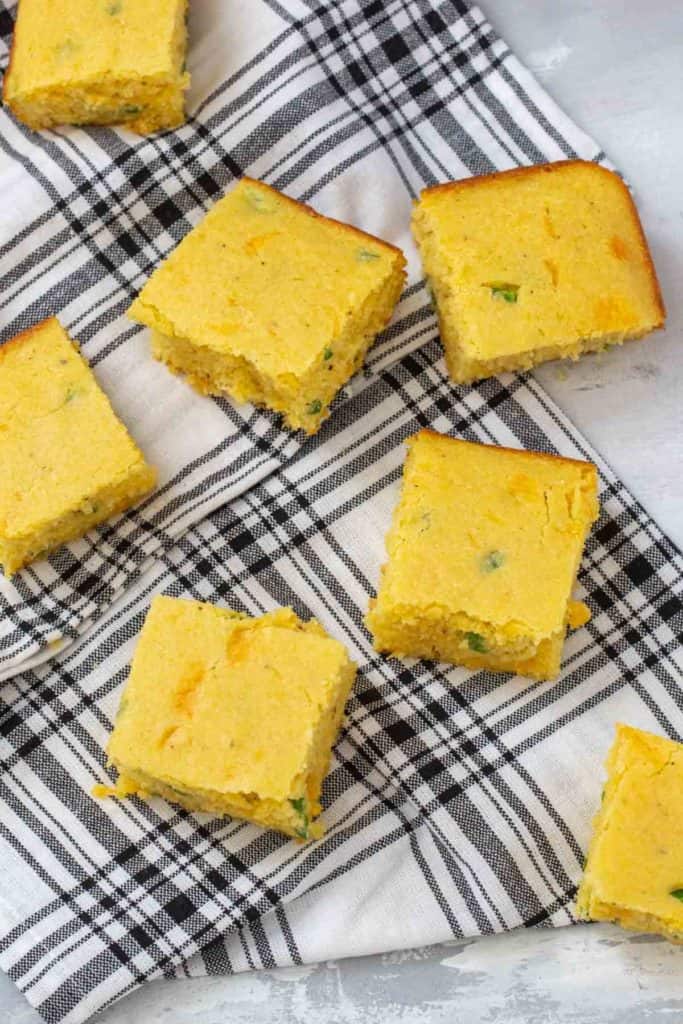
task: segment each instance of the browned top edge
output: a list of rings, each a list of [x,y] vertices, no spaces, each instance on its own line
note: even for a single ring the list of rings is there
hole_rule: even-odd
[[[667,314],[659,281],[653,259],[636,204],[629,189],[621,178],[612,172],[606,172],[612,174],[618,185],[622,189],[627,202],[627,206],[635,230],[640,242],[641,255],[645,265],[652,289],[654,301],[659,317],[653,329],[663,328]]]
[[[355,236],[375,243],[392,252],[400,258],[401,267],[405,267],[406,261],[403,251],[397,246],[354,226],[330,217],[321,214],[308,205],[290,197],[264,182],[245,175],[234,184],[245,183],[268,190],[280,198],[293,205],[313,218],[332,224],[342,228]]]
[[[51,316],[26,329],[4,343],[0,345],[0,361],[4,358],[9,350],[28,341],[31,336],[40,331],[54,320],[61,328],[62,326],[56,316]]]
[[[640,244],[642,257],[645,263],[659,317],[654,327],[658,328],[663,326],[666,318],[666,312],[660,285],[652,257],[633,196],[627,186],[619,175],[597,163],[583,160],[565,160],[541,164],[514,168],[489,174],[465,178],[428,187],[420,193],[420,197],[439,192],[457,191],[486,182],[496,181],[503,178],[526,177],[533,175],[560,172],[571,167],[583,167],[593,172],[607,176],[622,192],[627,204]]]
[[[597,484],[597,467],[589,461],[570,458],[551,453],[540,452],[511,448],[504,446],[468,440],[463,438],[458,438],[427,428],[423,428],[406,440],[411,442],[424,435],[440,439],[457,444],[486,448],[513,454],[518,457],[524,457],[536,460],[551,460],[557,463],[564,463],[584,469],[588,469],[595,478]]]
[[[442,191],[454,191],[505,178],[526,177],[542,174],[552,173],[574,167],[581,167],[590,168],[617,180],[623,185],[621,178],[613,172],[599,164],[588,161],[578,159],[576,160],[565,160],[511,168],[482,175],[475,175],[427,187],[421,191],[420,197]]]

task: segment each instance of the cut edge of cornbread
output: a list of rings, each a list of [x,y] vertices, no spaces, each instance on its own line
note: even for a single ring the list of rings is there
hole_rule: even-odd
[[[394,257],[392,272],[373,290],[345,321],[342,333],[335,338],[321,341],[319,351],[302,375],[286,374],[273,378],[261,372],[255,362],[244,355],[218,352],[200,339],[179,336],[170,320],[156,306],[145,299],[144,288],[128,310],[128,317],[152,329],[152,354],[174,373],[184,377],[200,394],[229,396],[238,403],[250,402],[281,414],[287,427],[293,430],[301,429],[310,435],[316,433],[330,414],[329,406],[341,388],[360,368],[371,345],[390,320],[401,294],[406,279],[404,254],[399,248],[360,229],[326,216],[259,181],[246,177],[238,183],[270,192],[313,218],[342,229],[358,239],[380,247]],[[326,353],[334,351],[334,358],[327,360]]]
[[[591,877],[591,862],[604,834],[604,825],[608,821],[610,809],[624,773],[628,766],[627,754],[623,749],[634,742],[641,745],[654,742],[658,747],[667,746],[680,749],[681,745],[669,739],[617,722],[616,736],[606,760],[607,780],[604,787],[600,807],[593,820],[592,833],[584,868],[584,872],[576,897],[576,912],[578,920],[612,922],[629,931],[662,935],[674,944],[683,944],[683,926],[674,927],[658,916],[634,910],[600,899],[595,882]]]
[[[289,380],[273,382],[260,373],[253,363],[243,356],[219,356],[208,347],[152,330],[152,354],[174,373],[184,377],[200,394],[213,395],[227,394],[238,403],[250,402],[257,406],[270,409],[282,415],[286,426],[293,430],[303,429],[309,435],[316,433],[330,414],[329,406],[340,389],[362,366],[369,347],[390,319],[403,287],[404,277],[400,271],[368,296],[356,315],[346,322],[343,333],[330,343],[330,347],[344,355],[335,357],[333,371],[325,374],[321,383],[315,374],[320,372],[320,365],[314,365],[296,384],[296,402],[291,404],[282,396]],[[321,348],[320,362],[324,359]]]
[[[96,380],[88,363],[82,355],[78,346],[69,336],[56,317],[51,317],[21,333],[0,347],[0,373],[4,361],[13,350],[29,341],[47,325],[54,322],[81,360],[112,415],[125,433],[137,460],[120,478],[88,495],[78,507],[69,510],[37,534],[33,531],[11,533],[11,524],[0,521],[0,563],[6,575],[11,576],[29,563],[49,554],[66,543],[80,538],[91,529],[127,509],[152,491],[157,481],[157,471],[147,464],[142,453],[113,409],[107,396]]]
[[[541,681],[551,681],[559,675],[563,648],[568,629],[579,629],[591,619],[591,612],[584,603],[569,597],[562,627],[550,636],[529,636],[515,630],[512,637],[501,626],[469,615],[463,611],[454,612],[435,603],[426,610],[406,604],[383,607],[383,581],[387,572],[395,543],[399,539],[403,486],[386,540],[387,560],[381,568],[376,598],[370,599],[365,623],[372,636],[374,649],[398,657],[414,657],[442,661],[474,670],[489,670],[495,672],[507,672]],[[572,576],[575,585],[588,531],[599,514],[597,469],[593,464],[556,455],[495,446],[497,451],[509,452],[519,458],[548,460],[580,466],[591,479],[591,511],[584,521]],[[409,457],[413,442],[423,436],[439,438],[447,436],[426,428],[407,440]],[[432,630],[432,641],[428,646],[424,640],[424,630]],[[497,649],[478,652],[477,647],[488,647],[492,645]]]
[[[481,638],[485,642],[497,632],[493,624],[463,616],[444,615],[448,624],[440,633],[439,640],[435,639],[428,653],[421,637],[425,622],[413,609],[402,606],[395,608],[392,615],[385,618],[377,609],[377,599],[370,601],[366,624],[373,636],[373,649],[398,658],[413,657],[444,662],[478,671],[505,672],[540,681],[552,681],[559,675],[564,644],[568,629],[578,629],[590,620],[590,614],[585,603],[572,599],[568,602],[565,626],[551,637],[542,640],[535,645],[529,644],[516,650],[508,650],[501,653],[490,652],[478,654],[471,646],[473,637]],[[416,628],[412,633],[411,624]]]
[[[309,754],[304,768],[294,779],[288,796],[282,800],[260,797],[255,793],[183,787],[176,779],[154,777],[125,763],[116,753],[116,728],[111,736],[108,749],[108,761],[120,774],[114,787],[96,785],[92,793],[99,798],[110,796],[122,798],[133,795],[146,799],[152,796],[160,796],[189,810],[239,818],[267,828],[273,828],[301,841],[320,838],[325,831],[322,822],[314,820],[321,814],[320,796],[323,782],[329,768],[334,745],[343,721],[345,706],[356,676],[357,666],[347,656],[337,676],[332,714],[321,714],[308,743]],[[332,640],[317,620],[302,621],[291,608],[281,608],[257,618],[201,602],[187,602],[202,605],[210,614],[234,621],[236,629],[255,630],[274,628],[306,633],[328,640]],[[154,598],[153,607],[165,602],[178,600],[162,596]],[[135,658],[131,670],[131,679],[135,668]]]
[[[52,553],[60,547],[85,535],[90,530],[126,510],[150,493],[156,484],[157,476],[156,471],[143,462],[116,485],[98,490],[78,508],[57,519],[50,528],[42,532],[38,543],[34,535],[14,537],[0,536],[0,562],[7,576],[11,576],[29,564]]]
[[[187,11],[189,0],[182,0],[177,9],[172,45],[176,70],[173,74],[161,73],[152,75],[124,76],[114,74],[107,77],[105,89],[102,75],[90,75],[79,79],[77,85],[69,84],[68,80],[25,92],[15,87],[16,69],[16,23],[7,68],[4,78],[2,94],[3,101],[20,121],[33,130],[40,130],[62,125],[120,125],[140,135],[177,128],[185,122],[184,95],[190,84],[190,76],[184,68],[187,39]]]
[[[70,104],[61,106],[55,103],[52,89],[36,90],[25,98],[19,95],[11,99],[5,98],[6,104],[20,121],[33,130],[41,130],[62,125],[114,125],[124,127],[137,134],[144,135],[176,128],[185,122],[184,95],[190,83],[189,75],[185,72],[177,81],[161,79],[137,85],[129,79],[112,77],[108,81],[110,90],[98,88],[101,78],[95,78],[92,83],[69,89]],[[112,104],[112,94],[119,98]]]
[[[657,312],[653,321],[626,332],[596,332],[586,337],[539,347],[493,359],[478,360],[467,356],[460,343],[459,329],[449,309],[458,302],[448,282],[449,273],[443,269],[441,255],[426,215],[418,199],[413,210],[412,225],[430,290],[434,298],[448,371],[455,383],[466,384],[505,372],[528,370],[534,366],[555,359],[569,359],[576,362],[583,354],[595,353],[630,340],[637,340],[664,326],[666,312],[654,264],[635,203],[627,186],[619,176],[598,164],[580,160],[567,160],[532,167],[516,168],[488,175],[483,175],[437,185],[423,190],[420,198],[439,192],[454,192],[475,187],[485,182],[539,174],[556,173],[570,167],[584,167],[609,179],[625,198],[632,225],[639,241],[641,259],[646,269],[652,291],[653,304]]]

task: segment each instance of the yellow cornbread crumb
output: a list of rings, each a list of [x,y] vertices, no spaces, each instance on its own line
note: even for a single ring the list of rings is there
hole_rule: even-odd
[[[51,318],[0,346],[0,444],[2,448],[2,471],[0,475],[0,563],[7,575],[66,542],[81,536],[94,526],[127,509],[153,488],[157,477],[117,417],[88,366],[55,317]]]
[[[466,383],[505,371],[522,370],[551,359],[571,358],[642,336],[664,324],[665,312],[652,260],[630,192],[617,175],[597,165],[582,161],[569,161],[512,170],[425,189],[414,207],[413,228],[426,274],[435,297],[448,369],[455,382]]]
[[[317,838],[323,829],[314,820],[320,812],[319,795],[356,670],[341,643],[327,636],[317,621],[303,622],[288,607],[255,619],[208,604],[159,596],[153,600],[137,646],[108,749],[108,758],[121,774],[116,788],[98,787],[98,795],[158,794],[189,809],[242,818],[300,839]]]
[[[599,812],[594,822],[593,835],[577,900],[578,915],[584,919],[614,922],[629,930],[657,933],[676,943],[683,943],[683,744],[619,723],[615,740],[607,761],[608,777]]]
[[[577,629],[586,624],[591,618],[590,610],[584,602],[570,601],[568,610],[567,621],[569,628],[573,629]]]
[[[15,26],[9,67],[4,80],[4,101],[18,118],[35,130],[62,124],[121,124],[141,134],[179,126],[184,120],[184,92],[190,84],[185,68],[187,0],[49,0],[20,0]]]
[[[570,600],[588,528],[598,513],[596,468],[589,463],[461,441],[424,430],[409,441],[401,495],[387,539],[388,562],[382,570],[377,599],[371,602],[366,621],[378,650],[398,655],[437,659],[477,669],[512,672],[538,679],[551,679],[558,674],[567,624],[585,624],[589,615],[586,606]]]
[[[244,178],[218,203],[154,273],[129,310],[130,317],[153,328],[153,354],[175,372],[184,374],[198,391],[211,394],[227,393],[239,402],[249,401],[281,413],[289,427],[314,433],[328,415],[328,406],[344,383],[358,370],[372,341],[389,320],[403,286],[405,258],[398,249],[352,227],[317,215],[313,210],[256,181]]]

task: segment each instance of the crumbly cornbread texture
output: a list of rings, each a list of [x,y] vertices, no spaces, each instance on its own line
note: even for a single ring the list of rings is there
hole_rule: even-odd
[[[525,168],[436,186],[423,191],[414,209],[413,229],[436,304],[449,373],[456,382],[464,383],[511,370],[521,370],[551,359],[572,358],[641,336],[664,324],[665,312],[652,260],[631,195],[619,176],[597,165],[579,160]]]
[[[607,763],[608,775],[599,812],[596,818],[584,875],[576,900],[580,918],[614,922],[629,930],[658,933],[677,943],[683,942],[683,745],[620,723]]]
[[[10,62],[4,83],[4,101],[19,119],[36,130],[62,124],[122,124],[140,134],[176,127],[184,122],[184,92],[190,83],[185,68],[187,0],[48,0],[19,0]]]
[[[403,287],[405,260],[400,250],[352,227],[318,216],[313,210],[256,181],[244,179],[221,200],[154,273],[130,309],[130,317],[153,328],[153,353],[175,372],[182,373],[201,393],[227,393],[239,402],[250,401],[281,413],[289,427],[314,433],[328,414],[328,406],[340,388],[361,365],[370,344],[388,321]]]
[[[0,442],[2,449],[0,480],[0,563],[8,575],[67,541],[80,537],[95,525],[128,508],[154,487],[156,476],[114,412],[88,366],[57,320],[53,317],[0,346]]]
[[[378,650],[450,662],[472,668],[512,672],[541,680],[557,676],[567,624],[581,625],[590,617],[586,606],[570,599],[588,527],[598,514],[596,468],[591,464],[545,455],[465,442],[424,430],[410,440],[401,495],[387,539],[388,563],[383,567],[377,599],[371,603],[367,622]]]
[[[356,670],[341,643],[327,636],[317,621],[303,622],[288,608],[254,619],[207,604],[158,596],[153,602],[141,634],[108,750],[109,759],[121,772],[116,794],[157,794],[191,809],[242,818],[300,839],[316,838],[323,830],[314,820],[320,812],[319,796]]]

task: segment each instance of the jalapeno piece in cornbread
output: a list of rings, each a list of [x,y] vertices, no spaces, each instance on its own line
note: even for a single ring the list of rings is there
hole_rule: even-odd
[[[0,478],[0,564],[8,575],[57,547],[86,533],[89,529],[130,507],[153,488],[157,476],[120,422],[88,366],[57,320],[53,317],[0,346],[0,443],[2,450]]]
[[[360,367],[370,344],[389,319],[403,287],[405,258],[398,249],[352,227],[317,215],[313,210],[256,181],[244,179],[218,203],[154,273],[130,309],[129,316],[153,329],[153,353],[173,371],[184,375],[201,393],[226,393],[239,402],[249,401],[281,413],[288,427],[314,433],[328,415],[329,404],[345,382]]]
[[[160,596],[154,599],[142,630],[108,749],[109,760],[121,774],[115,794],[157,794],[193,810],[242,818],[304,840],[322,835],[321,825],[313,820],[320,814],[320,793],[356,670],[341,643],[327,636],[317,621],[301,622],[291,609],[282,609],[255,619],[208,604]]]
[[[400,500],[387,539],[388,562],[382,570],[377,599],[371,602],[366,621],[378,650],[401,656],[413,656],[445,661],[476,669],[511,672],[538,679],[550,679],[558,675],[567,625],[582,625],[589,617],[588,608],[571,597],[587,531],[598,513],[596,468],[590,463],[461,441],[425,430],[410,440]]]
[[[62,124],[121,124],[140,134],[176,127],[184,122],[184,92],[190,83],[185,68],[187,0],[49,0],[19,0],[10,60],[4,83],[4,101],[19,119],[35,130]]]
[[[608,777],[599,811],[596,817],[584,874],[577,898],[578,915],[584,919],[614,922],[629,930],[658,933],[675,942],[683,943],[683,744],[619,723],[607,764]]]
[[[455,382],[465,383],[505,371],[525,369],[550,359],[571,358],[642,336],[664,324],[665,312],[652,260],[630,192],[617,175],[591,162],[568,161],[513,170],[436,186],[424,190],[414,208],[413,227],[425,271],[435,298],[448,369]]]

